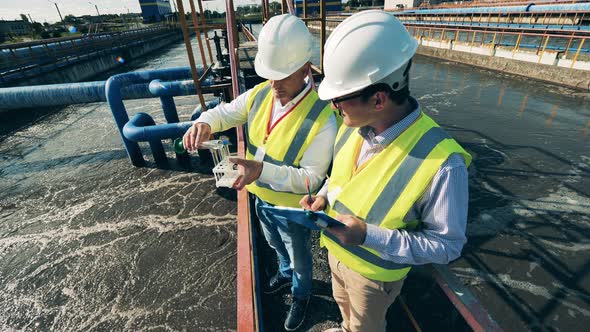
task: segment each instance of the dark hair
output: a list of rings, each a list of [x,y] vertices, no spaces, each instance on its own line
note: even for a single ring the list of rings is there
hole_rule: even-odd
[[[394,91],[392,87],[385,83],[379,83],[369,86],[362,90],[361,98],[363,102],[367,102],[369,98],[373,96],[376,92],[386,92],[388,96],[396,105],[400,105],[404,103],[410,96],[409,85],[409,71],[411,67],[411,60],[410,60],[404,72],[405,79],[407,84],[402,88],[400,90]],[[397,81],[394,85],[398,85]]]
[[[410,96],[409,85],[407,85],[398,91],[394,91],[388,84],[384,83],[379,83],[370,86],[364,89],[363,89],[361,97],[363,102],[367,102],[369,98],[373,96],[376,92],[385,92],[392,101],[397,105],[402,105],[408,98]]]

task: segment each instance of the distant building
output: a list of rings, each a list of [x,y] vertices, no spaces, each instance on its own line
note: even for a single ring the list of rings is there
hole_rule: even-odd
[[[419,7],[423,3],[430,6],[438,4],[444,1],[440,0],[384,0],[384,9],[386,10],[405,9]]]
[[[0,20],[0,32],[7,34],[24,35],[29,33],[29,24],[21,20],[17,20],[11,21]]]
[[[319,0],[307,0],[307,16],[315,16],[319,15],[320,8],[319,5]],[[342,4],[341,0],[327,0],[326,3],[326,12],[338,12],[342,11]],[[295,14],[300,17],[303,17],[303,0],[295,0]]]
[[[172,12],[170,0],[139,0],[142,12],[143,22],[146,23],[158,22],[164,20],[166,16],[169,16]]]

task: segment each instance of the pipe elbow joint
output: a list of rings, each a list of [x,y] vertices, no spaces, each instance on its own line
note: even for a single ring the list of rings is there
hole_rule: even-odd
[[[129,140],[136,142],[145,141],[149,140],[146,132],[146,127],[156,125],[153,119],[148,113],[137,113],[124,125],[123,130],[123,135]]]

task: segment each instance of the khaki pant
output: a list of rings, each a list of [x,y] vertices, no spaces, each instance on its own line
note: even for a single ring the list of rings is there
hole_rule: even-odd
[[[386,331],[386,314],[388,309],[400,292],[405,278],[401,280],[392,282],[384,282],[371,280],[351,270],[332,255],[328,254],[329,262],[332,278],[333,296],[339,307],[343,318],[342,327],[346,332],[382,332]]]

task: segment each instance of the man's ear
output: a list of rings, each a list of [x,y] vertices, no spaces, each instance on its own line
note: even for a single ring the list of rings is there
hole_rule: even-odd
[[[385,108],[385,104],[387,101],[389,97],[388,97],[387,93],[386,93],[382,91],[377,91],[374,95],[371,101],[373,102],[373,106],[376,111],[381,111]]]

